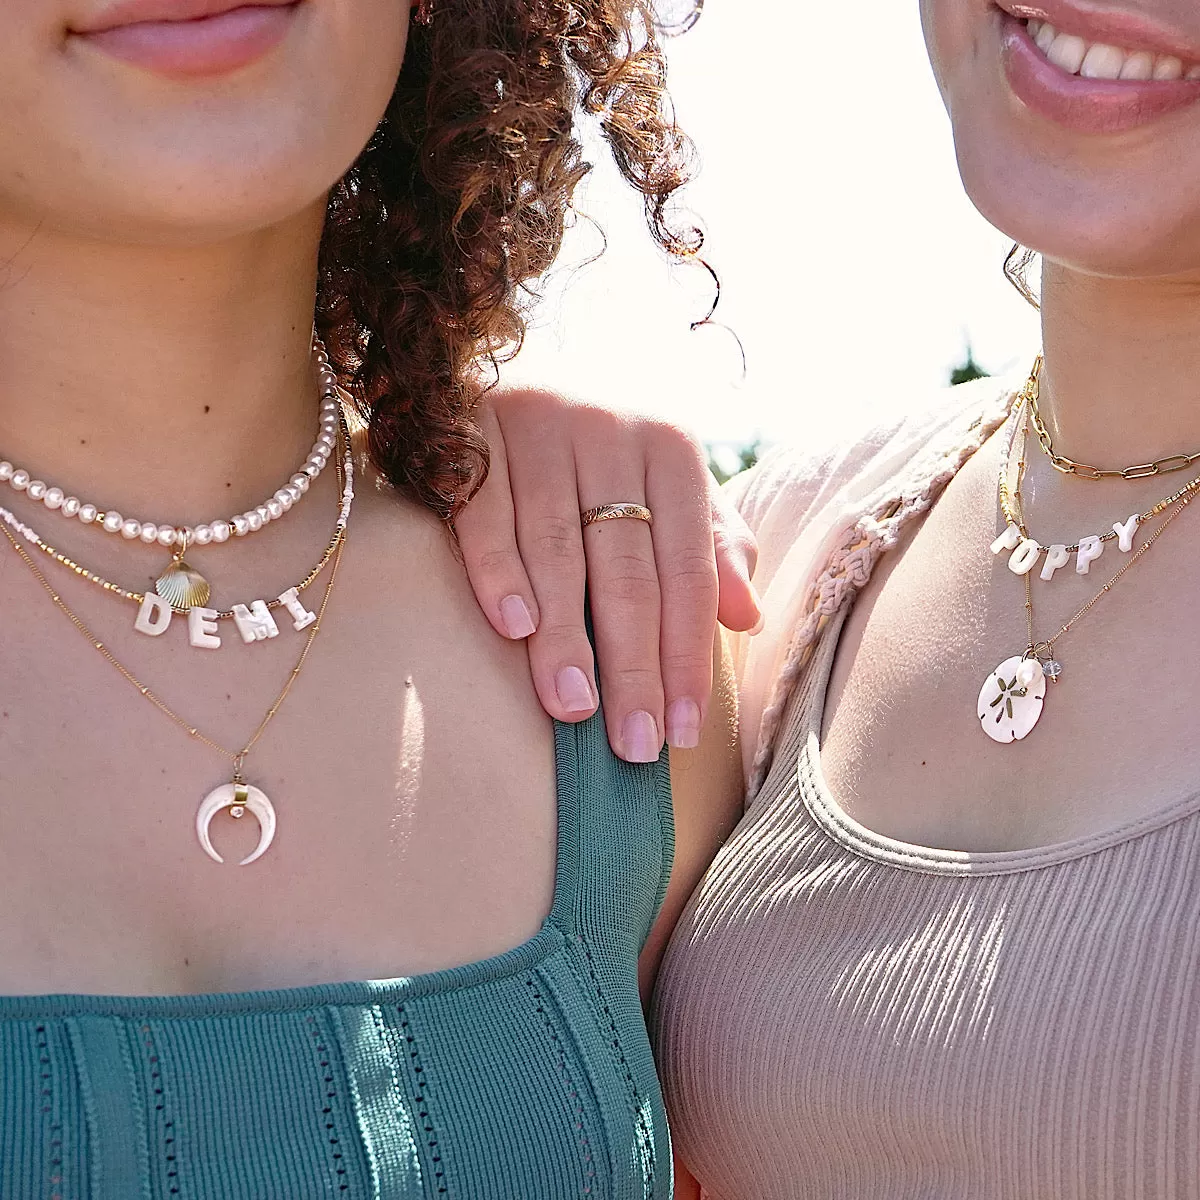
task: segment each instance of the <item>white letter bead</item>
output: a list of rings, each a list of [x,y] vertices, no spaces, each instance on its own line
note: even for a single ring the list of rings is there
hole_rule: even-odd
[[[1039,577],[1045,581],[1050,581],[1055,572],[1068,564],[1070,557],[1064,544],[1055,544],[1048,547],[1046,560]]]
[[[1077,556],[1077,573],[1083,575],[1089,572],[1090,564],[1102,555],[1104,548],[1104,544],[1097,535],[1091,535],[1081,539]]]
[[[1040,545],[1032,539],[1024,539],[1015,549],[1008,563],[1009,568],[1014,574],[1025,575],[1032,571],[1036,565],[1040,554]]]
[[[1022,536],[1017,526],[1010,524],[1003,533],[991,545],[992,554],[998,554],[1006,550],[1014,550],[1022,540]]]
[[[235,624],[244,642],[249,644],[278,636],[278,628],[265,603],[261,600],[255,600],[249,608],[242,604],[235,604],[232,609]]]
[[[1118,536],[1118,542],[1119,548],[1122,552],[1129,553],[1132,549],[1134,535],[1140,523],[1139,514],[1133,514],[1124,525],[1116,523],[1112,526],[1113,530]]]
[[[146,592],[135,623],[136,630],[149,636],[159,636],[169,627],[173,614],[171,606],[154,592]]]
[[[193,607],[188,610],[189,639],[192,646],[198,648],[219,648],[221,644],[220,636],[216,636],[219,627],[217,621],[218,614],[216,610],[200,607]]]
[[[297,587],[292,587],[279,596],[279,600],[287,609],[293,618],[294,629],[298,631],[303,630],[317,620],[316,615],[305,608],[298,598],[298,591]]]

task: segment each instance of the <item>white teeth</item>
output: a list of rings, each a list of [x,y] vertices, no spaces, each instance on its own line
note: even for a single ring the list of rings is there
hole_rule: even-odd
[[[1047,52],[1057,37],[1057,32],[1052,26],[1047,23],[1042,25],[1035,37],[1035,41],[1038,46],[1044,53]]]
[[[1156,61],[1153,76],[1154,80],[1165,81],[1179,80],[1183,75],[1183,64],[1180,59],[1172,56],[1163,56]]]
[[[1069,74],[1077,74],[1087,53],[1087,45],[1083,39],[1059,33],[1046,53],[1046,57],[1055,65]]]
[[[1119,79],[1126,59],[1124,51],[1112,46],[1101,44],[1095,44],[1087,51],[1079,72],[1082,77],[1087,78],[1114,80]]]
[[[1149,52],[1140,51],[1129,55],[1126,59],[1119,76],[1123,80],[1135,80],[1144,81],[1152,79],[1154,66],[1154,55]]]
[[[1032,19],[1027,22],[1027,33],[1048,60],[1066,73],[1099,80],[1156,81],[1200,80],[1200,64],[1187,64],[1175,56],[1159,55],[1146,51],[1129,51],[1104,43],[1087,43],[1084,39],[1059,32],[1050,23]]]

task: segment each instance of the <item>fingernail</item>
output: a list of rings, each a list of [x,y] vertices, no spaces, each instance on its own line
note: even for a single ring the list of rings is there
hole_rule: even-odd
[[[628,762],[649,763],[657,760],[661,749],[661,741],[654,718],[646,711],[636,711],[625,717],[622,727],[622,745]]]
[[[759,619],[755,624],[748,632],[748,636],[755,636],[761,633],[765,626],[765,615],[760,613]]]
[[[678,749],[692,749],[698,745],[700,738],[701,715],[699,707],[693,700],[685,698],[674,702],[668,710],[666,718],[668,745]]]
[[[590,711],[595,707],[595,701],[589,681],[584,672],[577,667],[571,666],[559,671],[555,679],[558,698],[565,711],[572,713]]]
[[[529,610],[523,598],[518,595],[509,595],[499,602],[500,615],[507,634],[512,640],[521,640],[533,634],[536,628]]]

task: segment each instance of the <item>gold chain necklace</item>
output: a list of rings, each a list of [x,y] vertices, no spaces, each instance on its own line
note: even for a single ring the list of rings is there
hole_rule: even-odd
[[[1011,551],[1009,566],[1016,574],[1028,574],[1045,556],[1040,578],[1048,582],[1076,554],[1078,574],[1086,574],[1091,563],[1100,557],[1106,545],[1116,540],[1124,553],[1131,553],[1135,531],[1200,487],[1200,475],[1143,513],[1133,513],[1126,521],[1113,524],[1108,532],[1083,538],[1076,544],[1042,544],[1030,535],[1021,507],[1014,503],[1010,480],[1024,471],[1024,430],[1020,427],[1025,417],[1037,427],[1034,417],[1040,355],[1026,383],[1016,398],[1012,415],[1008,447],[1002,459],[998,484],[999,504],[1006,523],[1005,531],[990,545],[994,554]]]
[[[1037,401],[1044,356],[1037,355],[1031,377],[1032,388],[1028,397],[1030,413],[1034,429],[1043,450],[1056,470],[1085,479],[1096,481],[1109,478],[1135,480],[1187,469],[1200,460],[1200,452],[1169,455],[1149,463],[1135,465],[1119,469],[1102,469],[1075,461],[1056,452],[1049,432],[1041,416]]]
[[[277,697],[240,751],[230,750],[187,721],[133,674],[72,610],[53,587],[33,559],[4,524],[0,522],[0,530],[58,608],[117,671],[143,696],[193,739],[207,746],[233,762],[232,781],[216,788],[201,801],[195,820],[196,835],[204,851],[219,864],[224,861],[211,842],[210,827],[217,814],[225,810],[233,819],[241,819],[248,810],[257,818],[260,828],[259,843],[253,852],[241,861],[240,865],[247,865],[262,857],[273,842],[277,826],[277,818],[273,804],[262,790],[246,782],[243,775],[244,762],[286,699],[305,663],[320,628],[334,585],[345,539],[345,527],[341,528],[331,556],[331,567],[319,608],[298,659]]]
[[[996,742],[1008,744],[1026,737],[1036,725],[1043,712],[1047,679],[1056,684],[1064,671],[1054,654],[1054,644],[1067,634],[1112,589],[1131,567],[1145,555],[1170,524],[1197,496],[1194,488],[1182,493],[1159,526],[1089,601],[1084,605],[1050,639],[1038,640],[1035,635],[1031,572],[1024,573],[1028,643],[1024,653],[1007,658],[988,676],[979,694],[977,712],[983,731]],[[1024,467],[1023,458],[1019,458],[1014,493],[1018,515],[1022,513],[1021,483]],[[1020,397],[1012,418],[1020,422]]]

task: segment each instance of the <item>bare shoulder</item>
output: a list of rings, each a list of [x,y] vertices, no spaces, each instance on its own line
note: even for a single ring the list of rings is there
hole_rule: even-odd
[[[644,1003],[648,1001],[670,935],[690,897],[715,856],[740,819],[743,807],[743,784],[738,737],[736,689],[732,663],[723,641],[719,637],[714,649],[714,688],[704,729],[697,749],[671,752],[671,775],[675,828],[675,858],[664,904],[639,959],[639,976]]]

